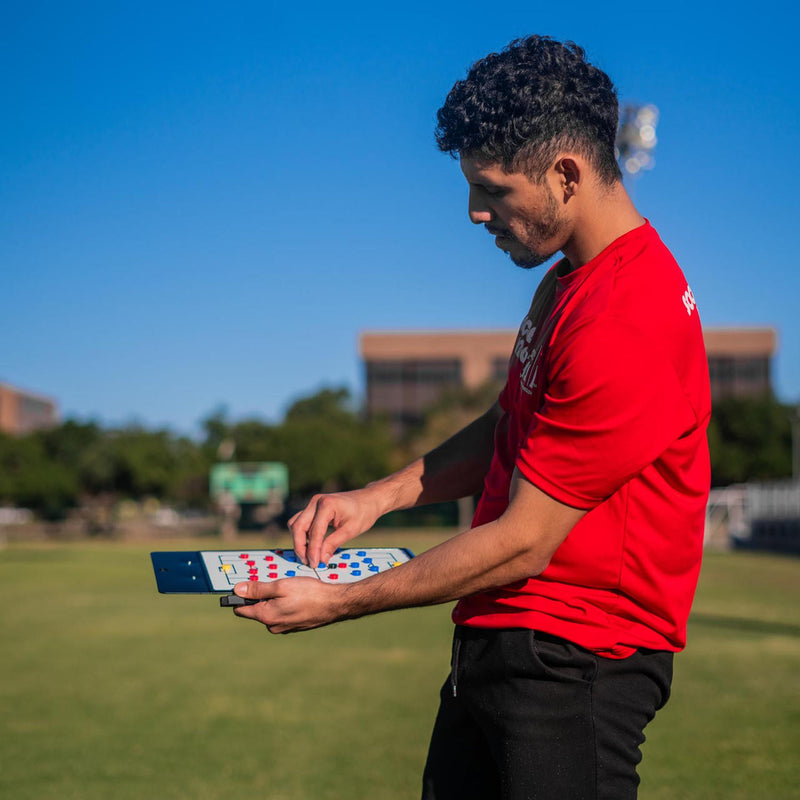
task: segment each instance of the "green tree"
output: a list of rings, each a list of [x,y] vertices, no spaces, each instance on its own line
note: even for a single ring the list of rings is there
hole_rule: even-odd
[[[209,472],[214,460],[200,444],[187,437],[180,437],[171,441],[171,449],[174,459],[174,467],[170,475],[166,498],[181,507],[196,508],[206,508],[209,504]]]
[[[254,418],[230,424],[220,411],[212,415],[204,422],[206,437],[203,447],[205,454],[216,454],[219,445],[225,438],[235,442],[235,460],[239,462],[279,461],[288,465],[292,494],[306,495],[322,490],[328,491],[355,488],[385,474],[390,467],[392,446],[387,426],[379,421],[367,421],[356,409],[350,392],[345,388],[323,388],[317,392],[297,399],[289,407],[281,424],[269,424]]]
[[[298,399],[288,409],[283,424],[274,430],[276,459],[287,463],[293,492],[307,494],[322,490],[331,491],[357,488],[389,472],[393,447],[388,428],[383,422],[367,420],[355,410],[351,394],[346,388],[325,388],[314,394]]]
[[[205,433],[205,439],[203,445],[206,455],[212,462],[217,460],[220,446],[225,440],[230,438],[232,425],[227,418],[227,409],[223,406],[219,406],[206,417],[202,421],[201,426]]]
[[[708,433],[712,470],[712,485],[719,486],[751,480],[765,480],[791,477],[791,441],[790,408],[769,395],[755,398],[725,398],[717,401],[714,405]]]
[[[74,471],[50,455],[46,449],[44,437],[40,434],[35,433],[19,437],[0,435],[0,502],[28,508],[45,518],[54,520],[63,518],[71,507],[77,505],[79,494],[79,484]]]
[[[59,426],[32,434],[40,439],[48,457],[66,466],[75,465],[84,451],[104,435],[102,430],[98,424],[94,422],[83,423],[73,420],[68,420]]]
[[[337,423],[348,424],[357,418],[356,411],[352,405],[352,399],[349,389],[342,387],[337,388],[323,388],[314,394],[300,398],[293,402],[287,411],[284,420],[286,424],[314,421],[323,421],[333,424]]]
[[[89,495],[108,495],[136,499],[152,496],[160,499],[188,501],[204,504],[207,491],[207,474],[211,462],[199,445],[184,437],[176,437],[168,430],[150,431],[140,427],[133,426],[120,430],[108,430],[94,440],[80,453],[77,464],[81,485]]]

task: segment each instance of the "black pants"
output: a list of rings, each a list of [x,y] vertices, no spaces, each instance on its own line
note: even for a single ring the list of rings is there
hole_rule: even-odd
[[[668,699],[672,673],[672,652],[640,650],[622,661],[599,657],[565,640],[528,630],[483,630],[458,626],[455,631],[451,675],[443,687],[423,779],[423,800],[630,800],[636,797],[639,780],[635,767],[640,762],[644,728]]]

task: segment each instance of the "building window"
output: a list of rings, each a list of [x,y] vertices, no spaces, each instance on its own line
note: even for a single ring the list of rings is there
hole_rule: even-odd
[[[439,399],[443,392],[463,386],[461,363],[459,359],[400,359],[394,360],[368,361],[366,365],[367,391],[367,404],[370,415],[385,414],[390,420],[392,428],[396,435],[401,436],[422,422],[425,411]]]
[[[444,386],[460,386],[462,381],[460,359],[444,359],[440,360],[408,360],[386,361],[367,361],[367,384],[392,384],[421,383],[436,384]]]
[[[712,395],[716,397],[729,396],[753,396],[770,392],[770,363],[768,358],[762,357],[741,358],[720,356],[711,356],[709,360],[709,373],[712,391]]]
[[[509,358],[505,357],[496,357],[492,359],[491,376],[493,381],[504,385],[508,378]]]

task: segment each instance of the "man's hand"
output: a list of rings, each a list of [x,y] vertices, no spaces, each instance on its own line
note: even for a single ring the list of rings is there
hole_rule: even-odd
[[[338,547],[371,528],[381,514],[375,491],[367,487],[354,491],[314,496],[305,509],[292,517],[288,524],[293,536],[294,551],[304,563],[314,567],[329,560]]]
[[[317,628],[345,618],[344,603],[345,587],[333,586],[311,578],[294,577],[265,583],[259,582],[243,582],[236,585],[233,591],[241,597],[266,601],[235,608],[234,613],[239,616],[249,618],[264,624],[271,633],[286,633]]]
[[[376,481],[357,491],[315,495],[306,508],[290,519],[294,550],[302,561],[312,567],[329,560],[338,547],[373,527],[379,517],[391,511],[466,497],[480,491],[493,456],[495,428],[503,413],[499,403],[495,403],[488,411],[425,456],[417,459],[406,467],[381,480]]]

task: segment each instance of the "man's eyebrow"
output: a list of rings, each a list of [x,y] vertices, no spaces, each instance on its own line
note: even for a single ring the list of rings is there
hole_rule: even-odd
[[[490,190],[500,190],[505,187],[502,187],[497,185],[492,182],[488,182],[479,180],[469,181],[470,185],[479,188]]]

